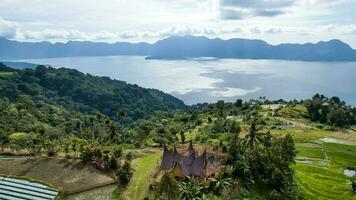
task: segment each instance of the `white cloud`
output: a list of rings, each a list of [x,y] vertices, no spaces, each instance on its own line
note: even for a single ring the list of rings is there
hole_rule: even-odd
[[[16,38],[17,33],[18,25],[17,23],[5,20],[0,17],[0,37],[11,38]]]
[[[85,40],[106,41],[110,42],[123,41],[137,42],[142,41],[150,42],[174,35],[203,35],[211,37],[231,38],[236,37],[262,39],[274,44],[284,42],[294,42],[303,43],[335,38],[342,39],[356,46],[354,21],[356,14],[352,9],[356,6],[356,0],[168,0],[107,0],[103,1],[91,0],[1,0],[0,7],[0,37],[21,40],[48,40],[52,41]]]
[[[249,90],[247,90],[239,88],[225,88],[224,90],[216,91],[214,91],[210,92],[211,95],[217,97],[225,97],[230,98],[238,96],[244,96],[250,93],[253,93],[258,91],[262,88],[256,88]]]
[[[294,4],[294,0],[220,0],[220,4],[221,10],[220,9],[222,19],[242,19],[247,17],[258,16],[270,17],[284,14],[285,10],[284,9],[289,7]]]
[[[356,35],[356,24],[342,25],[337,25],[332,24],[322,27],[322,30],[331,33],[333,33],[347,35]]]
[[[291,13],[297,10],[302,11],[308,11],[305,9],[313,9],[313,12],[318,13],[319,9],[330,7],[339,4],[343,3],[352,2],[352,0],[219,0],[220,4],[220,15],[221,19],[236,20],[241,20],[246,18],[257,17],[272,17],[281,15]]]

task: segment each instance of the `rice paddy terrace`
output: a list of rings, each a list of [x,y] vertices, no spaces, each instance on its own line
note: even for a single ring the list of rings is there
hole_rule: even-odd
[[[5,177],[0,176],[0,199],[9,200],[29,200],[27,199],[36,200],[48,200],[55,199],[58,193],[57,191],[53,189],[42,184],[36,183],[29,181],[21,179],[17,179],[13,178]]]
[[[78,160],[67,160],[59,158],[33,157],[15,157],[3,156],[0,159],[0,180],[0,199],[33,199],[37,200],[48,199],[55,199],[56,195],[66,197],[76,195],[106,186],[111,185],[115,182],[110,176],[95,169],[93,167],[84,165]],[[45,183],[44,185],[36,183],[35,182]],[[53,186],[53,189],[45,185]],[[12,178],[3,178],[8,176]],[[94,199],[94,197],[89,199]]]
[[[274,134],[283,134],[290,133],[295,138],[296,146],[298,152],[295,167],[297,180],[301,193],[307,199],[314,200],[329,200],[333,199],[348,200],[355,200],[356,196],[351,192],[350,179],[348,173],[354,173],[354,170],[347,170],[348,167],[356,167],[356,146],[354,141],[338,139],[338,133],[330,131],[314,130],[284,130],[280,131],[275,131]]]

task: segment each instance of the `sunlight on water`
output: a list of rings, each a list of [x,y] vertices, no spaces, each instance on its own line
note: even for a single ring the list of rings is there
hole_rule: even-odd
[[[141,56],[108,56],[106,57],[80,57],[20,60],[28,62],[51,65],[55,67],[66,67],[73,68],[86,73],[103,76],[107,76],[116,79],[121,80],[147,88],[155,88],[171,94],[183,100],[188,104],[208,101],[209,102],[214,102],[220,99],[228,101],[234,101],[238,98],[247,99],[265,96],[270,99],[278,99],[283,98],[288,100],[295,99],[308,98],[317,93],[321,93],[330,96],[339,96],[347,102],[356,105],[356,91],[354,87],[356,80],[354,76],[356,73],[356,62],[312,62],[268,60],[215,59],[207,58],[188,60],[147,60]]]

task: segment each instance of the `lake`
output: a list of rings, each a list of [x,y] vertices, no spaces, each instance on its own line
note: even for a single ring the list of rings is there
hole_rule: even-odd
[[[263,96],[273,100],[282,98],[288,100],[309,98],[318,92],[327,96],[339,96],[349,104],[356,105],[356,62],[312,62],[269,60],[225,59],[202,58],[190,60],[147,60],[141,56],[108,56],[104,57],[73,57],[65,58],[33,59],[19,60],[22,61],[40,64],[46,64],[56,67],[62,67],[73,68],[83,72],[101,76],[107,76],[117,80],[121,80],[147,88],[155,88],[171,94],[181,99],[187,104],[192,104],[206,102],[216,102],[217,100],[234,101],[239,98],[246,100]]]

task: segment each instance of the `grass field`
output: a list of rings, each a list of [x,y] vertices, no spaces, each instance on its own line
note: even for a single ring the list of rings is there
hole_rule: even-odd
[[[125,198],[129,200],[139,200],[144,199],[148,191],[149,185],[153,179],[151,176],[157,169],[158,165],[159,165],[159,161],[162,155],[162,151],[158,149],[156,150],[145,153],[143,156],[137,158],[132,161],[132,167],[135,169],[134,174],[124,194]]]
[[[10,77],[14,75],[14,73],[12,72],[0,72],[0,77]]]
[[[306,199],[317,200],[327,200],[331,199],[350,200],[356,200],[356,196],[351,193],[351,188],[348,177],[343,174],[345,167],[356,167],[356,145],[351,145],[331,143],[327,143],[319,140],[326,137],[333,137],[335,133],[330,131],[312,130],[284,130],[282,131],[276,131],[275,134],[283,134],[290,133],[295,138],[296,146],[298,152],[297,157],[297,163],[294,167],[296,171],[296,176],[301,192]]]

